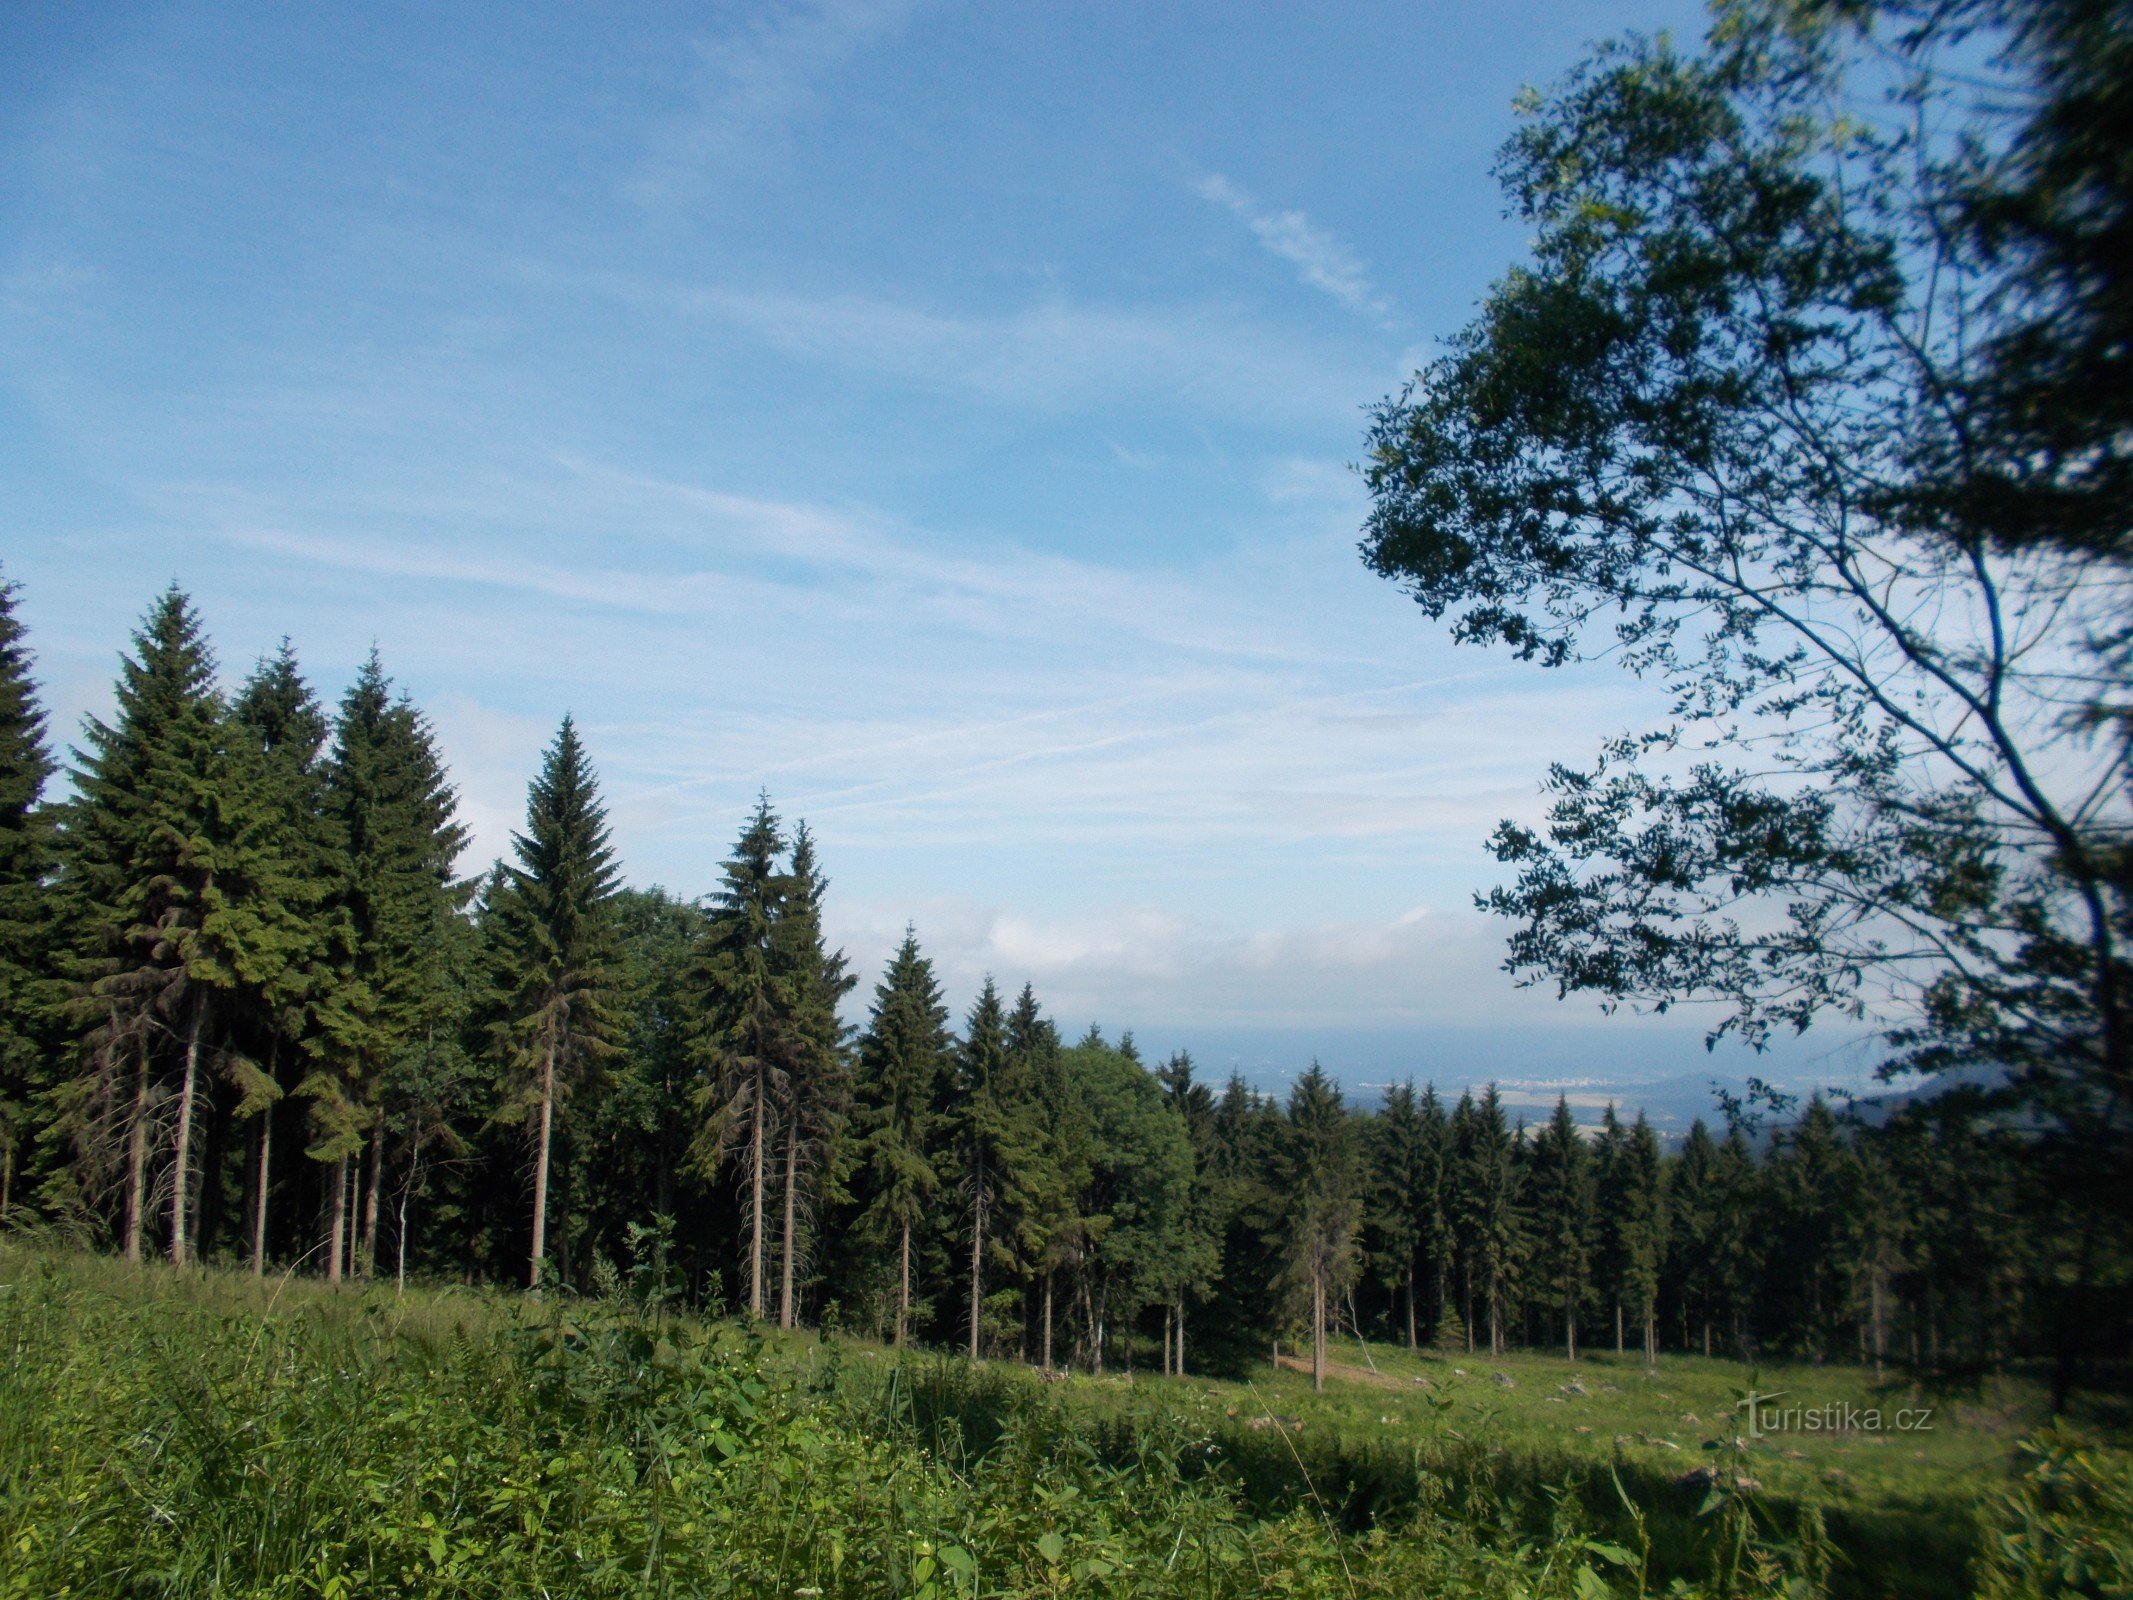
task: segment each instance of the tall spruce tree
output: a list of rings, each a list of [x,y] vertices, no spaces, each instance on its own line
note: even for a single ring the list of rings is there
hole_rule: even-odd
[[[234,1115],[255,1125],[255,1147],[249,1180],[248,1245],[253,1274],[264,1273],[273,1187],[273,1136],[277,1113],[288,1092],[284,1078],[309,1033],[312,1009],[330,985],[336,921],[333,902],[342,859],[326,804],[322,750],[329,731],[325,713],[302,675],[290,642],[285,638],[276,654],[261,660],[234,700],[231,710],[264,804],[273,853],[284,863],[284,905],[293,920],[287,958],[275,964],[243,997],[244,1055],[235,1074],[241,1094]]]
[[[327,1276],[333,1280],[352,1268],[367,1270],[374,1254],[384,1155],[382,1139],[401,1059],[419,1039],[432,1036],[456,1004],[460,985],[446,966],[456,917],[470,892],[452,873],[468,836],[457,820],[457,803],[428,722],[404,695],[396,697],[374,650],[340,704],[324,784],[324,813],[333,860],[327,972],[314,1005],[317,1022],[311,1042],[315,1067],[298,1090],[310,1101],[311,1157],[327,1171]],[[535,980],[521,970],[510,974],[509,993],[529,1007],[540,1003],[519,984]],[[367,1150],[370,1168],[361,1206],[350,1203],[362,1175],[355,1161]],[[533,959],[533,947],[513,945],[513,953]]]
[[[31,658],[16,611],[18,586],[0,579],[0,1225],[6,1224],[28,1140],[31,1103],[43,1088],[41,1044],[31,1020],[49,969],[48,945],[52,932],[44,890],[52,866],[49,819],[41,807],[43,789],[54,768],[45,743],[46,723],[31,676]]]
[[[496,909],[503,982],[507,985],[509,1033],[521,1086],[507,1106],[528,1122],[534,1145],[534,1183],[528,1286],[539,1289],[546,1255],[551,1157],[557,1111],[575,1082],[612,1047],[615,954],[610,906],[618,876],[596,778],[572,719],[566,715],[529,790],[527,830],[512,837],[517,864],[508,868],[507,890]]]
[[[1688,1350],[1700,1330],[1704,1354],[1710,1354],[1712,1286],[1715,1264],[1713,1242],[1719,1193],[1719,1146],[1700,1117],[1692,1125],[1670,1167],[1668,1186],[1667,1239],[1660,1297],[1672,1308],[1681,1346]]]
[[[941,1114],[959,1188],[968,1200],[967,1263],[967,1350],[974,1361],[982,1350],[985,1267],[989,1251],[1013,1260],[1002,1238],[1025,1209],[1027,1168],[1038,1156],[1032,1104],[1019,1091],[1008,1041],[1007,1014],[989,974],[969,1015],[954,1057]]]
[[[1619,1140],[1612,1165],[1604,1169],[1600,1206],[1612,1239],[1612,1259],[1615,1265],[1618,1314],[1618,1350],[1621,1342],[1620,1318],[1625,1310],[1637,1317],[1647,1365],[1657,1362],[1656,1310],[1666,1239],[1664,1164],[1658,1138],[1641,1109],[1631,1128]]]
[[[1793,1125],[1778,1135],[1766,1167],[1774,1271],[1770,1276],[1770,1294],[1799,1351],[1817,1362],[1828,1357],[1837,1341],[1849,1300],[1850,1267],[1845,1247],[1856,1226],[1855,1206],[1858,1195],[1855,1154],[1848,1146],[1839,1119],[1821,1096],[1815,1095]]]
[[[708,1075],[701,1103],[703,1119],[697,1142],[698,1158],[708,1176],[715,1176],[738,1151],[741,1156],[740,1184],[746,1201],[748,1315],[761,1320],[766,1310],[767,1213],[780,1111],[784,1101],[796,1008],[795,973],[776,948],[792,882],[779,866],[785,845],[778,817],[763,794],[723,868],[724,884],[717,897],[693,979],[701,1007],[697,1044]]]
[[[1419,1346],[1418,1288],[1423,1249],[1422,1201],[1428,1190],[1430,1153],[1420,1105],[1412,1079],[1390,1087],[1378,1115],[1371,1120],[1369,1231],[1369,1255],[1381,1284],[1400,1299],[1407,1346],[1412,1350]]]
[[[1087,1261],[1092,1240],[1088,1201],[1095,1174],[1097,1132],[1088,1099],[1069,1064],[1055,1024],[1042,1015],[1033,988],[1026,982],[1008,1022],[1008,1045],[1032,1091],[1041,1149],[1040,1181],[1029,1201],[1033,1246],[1033,1267],[1038,1279],[1037,1334],[1040,1365],[1049,1372],[1054,1364],[1056,1298],[1061,1274],[1076,1274]]]
[[[1523,1205],[1524,1174],[1519,1159],[1519,1140],[1508,1123],[1498,1090],[1492,1082],[1467,1109],[1459,1166],[1463,1226],[1470,1258],[1472,1290],[1481,1297],[1488,1324],[1490,1354],[1499,1356],[1508,1346],[1508,1317],[1526,1250]]]
[[[784,1101],[779,1119],[781,1139],[780,1327],[792,1328],[796,1321],[796,1275],[804,1246],[801,1231],[813,1224],[822,1185],[832,1182],[850,1102],[848,1031],[838,1016],[838,1006],[856,983],[843,952],[828,949],[822,924],[822,903],[827,886],[805,821],[795,827],[788,888],[773,936],[777,960],[784,972],[793,1010],[785,1034]]]
[[[1174,1268],[1178,1280],[1170,1286],[1172,1298],[1165,1311],[1165,1372],[1182,1378],[1186,1373],[1188,1296],[1204,1299],[1219,1269],[1223,1217],[1219,1187],[1213,1172],[1215,1098],[1209,1088],[1195,1079],[1191,1053],[1179,1049],[1156,1074],[1166,1104],[1184,1130],[1193,1166]]]
[[[274,855],[273,807],[214,687],[214,661],[191,603],[174,585],[151,608],[122,663],[115,723],[88,719],[74,774],[76,797],[67,814],[67,859],[89,918],[91,1081],[101,1088],[76,1105],[124,1103],[115,1119],[76,1119],[78,1131],[124,1127],[124,1242],[129,1258],[142,1252],[153,1146],[168,1138],[166,1251],[176,1265],[193,1260],[197,1145],[207,1107],[207,1073],[230,1060],[226,1032],[236,996],[263,981],[302,944],[282,861]],[[109,1092],[131,1070],[134,1093]]]
[[[913,1298],[913,1234],[923,1223],[941,1178],[933,1158],[934,1120],[942,1081],[948,1070],[952,1040],[947,1027],[948,1015],[930,961],[921,953],[913,928],[907,925],[903,940],[876,989],[868,1025],[860,1041],[854,1095],[860,1181],[866,1198],[865,1225],[893,1244],[897,1263],[893,1339],[901,1347],[908,1334]]]
[[[1590,1154],[1564,1097],[1560,1096],[1553,1115],[1533,1141],[1531,1162],[1531,1200],[1537,1233],[1539,1274],[1561,1322],[1566,1358],[1577,1361],[1579,1316],[1590,1287],[1594,1218],[1594,1189]]]
[[[1306,1296],[1312,1341],[1313,1390],[1324,1389],[1329,1310],[1352,1279],[1359,1262],[1358,1236],[1362,1210],[1361,1175],[1354,1130],[1339,1087],[1315,1060],[1292,1089],[1288,1105],[1284,1176],[1288,1199],[1285,1233],[1287,1279]]]

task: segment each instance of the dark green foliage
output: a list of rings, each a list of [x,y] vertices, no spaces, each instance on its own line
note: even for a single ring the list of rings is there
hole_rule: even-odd
[[[82,1157],[78,1169],[91,1204],[115,1193],[124,1248],[140,1254],[155,1186],[168,1196],[165,1248],[176,1263],[193,1258],[203,1181],[198,1134],[207,1120],[214,1068],[240,1065],[232,1030],[244,994],[274,987],[307,945],[295,867],[277,851],[284,843],[276,803],[257,780],[262,759],[215,692],[213,659],[189,601],[174,587],[153,606],[121,668],[116,722],[88,721],[63,834],[68,901],[78,917],[78,1010],[93,1066],[68,1097],[67,1118]]]
[[[1576,1359],[1580,1320],[1591,1295],[1593,1257],[1595,1244],[1595,1185],[1590,1154],[1564,1097],[1560,1097],[1552,1117],[1533,1140],[1528,1190],[1535,1220],[1535,1287],[1557,1315],[1569,1357]]]
[[[860,1040],[854,1089],[857,1174],[854,1187],[863,1200],[859,1223],[873,1242],[888,1249],[894,1261],[886,1292],[893,1309],[889,1321],[895,1344],[903,1344],[912,1317],[912,1236],[924,1226],[941,1177],[933,1161],[935,1112],[952,1045],[947,1014],[931,964],[919,950],[914,930],[907,926],[903,940],[877,987],[868,1027]]]
[[[1084,1244],[1075,1272],[1083,1319],[1085,1360],[1099,1372],[1115,1359],[1116,1330],[1130,1329],[1150,1307],[1173,1309],[1180,1292],[1203,1281],[1211,1265],[1193,1214],[1194,1155],[1185,1122],[1166,1102],[1157,1080],[1120,1047],[1084,1043],[1065,1052],[1061,1064],[1071,1091],[1083,1104],[1088,1137],[1085,1182],[1076,1204]]]
[[[1015,1247],[1022,1242],[1020,1222],[1032,1211],[1035,1171],[1042,1154],[1033,1084],[1024,1081],[1024,1063],[1010,1050],[1006,1011],[989,976],[969,1015],[937,1105],[953,1186],[963,1206],[962,1254],[967,1275],[963,1322],[969,1355],[978,1357],[985,1335],[985,1284],[988,1264],[1014,1272],[1024,1265]]]
[[[529,1283],[538,1289],[545,1261],[549,1182],[555,1119],[575,1083],[612,1049],[617,971],[610,903],[619,880],[596,780],[572,720],[566,716],[529,790],[527,830],[513,839],[517,859],[489,913],[506,1035],[518,1085],[501,1112],[526,1124],[533,1140],[535,1164]]]
[[[747,1306],[750,1316],[764,1316],[777,1120],[786,1090],[799,973],[780,956],[777,944],[791,886],[779,863],[786,842],[766,794],[760,800],[723,869],[724,879],[696,966],[699,1059],[708,1072],[701,1098],[702,1125],[696,1148],[702,1168],[713,1177],[738,1153],[741,1189],[748,1209],[745,1223]]]
[[[250,1246],[255,1271],[264,1269],[274,1181],[273,1134],[291,1085],[310,1078],[300,1070],[300,1054],[315,1040],[317,1021],[335,986],[335,958],[347,953],[349,925],[341,898],[348,869],[343,826],[328,807],[323,749],[329,732],[326,716],[302,674],[286,639],[277,654],[260,662],[231,705],[236,734],[251,765],[249,779],[266,810],[269,848],[284,866],[278,891],[292,934],[283,958],[247,988],[234,1024],[241,1045],[232,1070],[241,1095],[232,1115],[255,1128],[255,1152],[248,1177]]]
[[[0,1221],[11,1210],[20,1173],[31,1163],[32,1101],[48,1090],[36,1014],[47,1006],[50,927],[45,891],[51,867],[49,815],[41,808],[44,787],[53,770],[22,626],[15,615],[18,587],[0,580]]]
[[[848,1029],[837,1014],[840,1003],[856,984],[843,952],[828,949],[822,924],[822,904],[827,888],[806,823],[795,826],[787,890],[774,934],[776,961],[783,972],[792,1010],[782,1033],[784,1070],[778,1120],[779,1150],[778,1184],[781,1197],[779,1324],[788,1329],[796,1324],[800,1272],[818,1216],[835,1198],[850,1096]]]
[[[1297,1319],[1308,1328],[1313,1350],[1314,1385],[1322,1389],[1329,1316],[1337,1313],[1339,1297],[1352,1286],[1359,1264],[1359,1232],[1363,1203],[1363,1183],[1357,1137],[1340,1090],[1315,1061],[1291,1090],[1280,1172],[1286,1199],[1281,1228],[1286,1279],[1301,1305]]]

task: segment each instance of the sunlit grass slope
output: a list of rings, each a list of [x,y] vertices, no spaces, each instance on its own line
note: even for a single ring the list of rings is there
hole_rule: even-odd
[[[1850,1593],[1951,1593],[1905,1580],[1884,1558],[1847,1567],[1803,1497],[1678,1485],[1643,1432],[1769,1481],[1841,1489],[1855,1504],[1945,1504],[1958,1581],[1977,1526],[1959,1491],[1972,1471],[2005,1485],[2010,1450],[1995,1421],[1900,1465],[1867,1456],[1837,1485],[1820,1459],[1701,1451],[1668,1419],[1726,1398],[1726,1370],[1639,1373],[1583,1362],[1590,1422],[1556,1425],[1551,1362],[1501,1362],[1515,1387],[1499,1385],[1485,1364],[1376,1361],[1387,1379],[1315,1399],[1288,1373],[1247,1385],[1081,1379],[1048,1384],[1019,1369],[890,1355],[847,1340],[758,1340],[622,1302],[351,1290],[206,1272],[182,1274],[0,1245],[0,1595],[807,1595],[1604,1596],[1688,1583],[1685,1593],[1814,1593],[1827,1575]],[[2117,1457],[2078,1470],[2126,1497]],[[2053,1560],[2066,1538],[2046,1528],[2031,1540]],[[2024,1527],[2017,1499],[2000,1520]]]

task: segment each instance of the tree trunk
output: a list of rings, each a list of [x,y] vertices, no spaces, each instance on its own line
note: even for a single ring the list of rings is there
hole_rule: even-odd
[[[414,1152],[412,1139],[409,1169],[397,1207],[396,1230],[396,1292],[404,1296],[405,1291],[409,1212],[413,1190],[418,1179],[420,1157]]]
[[[1416,1276],[1410,1262],[1406,1278],[1407,1320],[1407,1331],[1410,1352],[1418,1350],[1418,1336],[1416,1306]]]
[[[752,1110],[751,1189],[751,1228],[749,1278],[749,1312],[751,1320],[760,1321],[764,1316],[765,1216],[764,1198],[766,1118],[766,1081],[759,1057],[756,1068]]]
[[[1177,1314],[1176,1357],[1176,1376],[1182,1378],[1186,1377],[1186,1333],[1185,1304],[1181,1293],[1177,1298],[1176,1307]]]
[[[128,1261],[139,1262],[142,1254],[142,1238],[146,1200],[145,1183],[147,1152],[147,1112],[149,1093],[149,1062],[146,1048],[137,1051],[138,1072],[128,1143],[128,1183],[125,1202],[123,1255]]]
[[[199,1037],[202,1023],[201,1006],[197,1000],[191,1008],[183,1074],[181,1081],[178,1122],[176,1134],[176,1156],[171,1198],[169,1256],[173,1265],[183,1267],[188,1261],[188,1229],[192,1188],[190,1172],[193,1116],[197,1094]]]
[[[1044,1276],[1042,1326],[1042,1369],[1048,1373],[1053,1369],[1053,1317],[1054,1273],[1049,1269]]]
[[[1568,1360],[1574,1364],[1577,1360],[1577,1331],[1576,1312],[1574,1304],[1566,1305],[1566,1349]]]
[[[341,1281],[343,1269],[343,1248],[347,1229],[349,1160],[344,1155],[336,1163],[333,1180],[327,1266],[327,1281],[336,1285]]]
[[[795,1326],[794,1289],[795,1281],[797,1164],[798,1158],[798,1118],[789,1115],[786,1143],[783,1206],[783,1231],[779,1326],[789,1330]]]
[[[1619,1300],[1615,1304],[1615,1332],[1616,1352],[1618,1357],[1625,1353],[1623,1308]]]
[[[270,1103],[261,1111],[256,1180],[256,1202],[252,1219],[251,1268],[254,1277],[263,1275],[266,1258],[267,1224],[271,1191],[271,1166],[272,1132],[277,1103]]]
[[[911,1223],[906,1217],[901,1224],[900,1245],[899,1294],[895,1331],[895,1346],[900,1348],[905,1344],[910,1296],[910,1253]]]
[[[361,1276],[368,1281],[374,1274],[383,1172],[384,1120],[381,1108],[374,1123],[369,1176],[363,1209],[363,1234],[359,1267]]]
[[[981,1317],[981,1278],[985,1202],[981,1179],[974,1208],[973,1239],[970,1267],[969,1357],[974,1363],[979,1357]]]
[[[556,1041],[552,1024],[542,1069],[531,1243],[529,1262],[529,1289],[538,1293],[546,1247],[546,1221],[553,1114],[556,1059]]]
[[[1870,1274],[1870,1308],[1873,1360],[1877,1382],[1883,1381],[1886,1346],[1886,1330],[1883,1298],[1884,1294],[1884,1270],[1878,1260]]]
[[[1325,1293],[1322,1273],[1314,1272],[1312,1285],[1313,1293],[1313,1386],[1316,1394],[1324,1391],[1325,1366]]]

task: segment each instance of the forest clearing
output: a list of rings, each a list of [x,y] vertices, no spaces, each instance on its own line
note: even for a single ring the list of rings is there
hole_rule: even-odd
[[[181,1595],[1397,1595],[2019,1595],[2068,1574],[2106,1594],[2133,1575],[2133,1458],[2067,1430],[2039,1433],[2041,1391],[2018,1381],[1932,1398],[1850,1368],[1769,1370],[1752,1381],[1860,1404],[1931,1403],[1935,1425],[1912,1433],[1746,1439],[1726,1424],[1751,1374],[1734,1364],[1671,1356],[1649,1375],[1636,1355],[1486,1360],[1342,1348],[1413,1392],[1273,1373],[1235,1383],[1121,1374],[1050,1379],[1011,1363],[896,1352],[845,1336],[783,1336],[676,1315],[645,1298],[533,1300],[498,1292],[323,1285],[0,1246],[0,1596]]]

